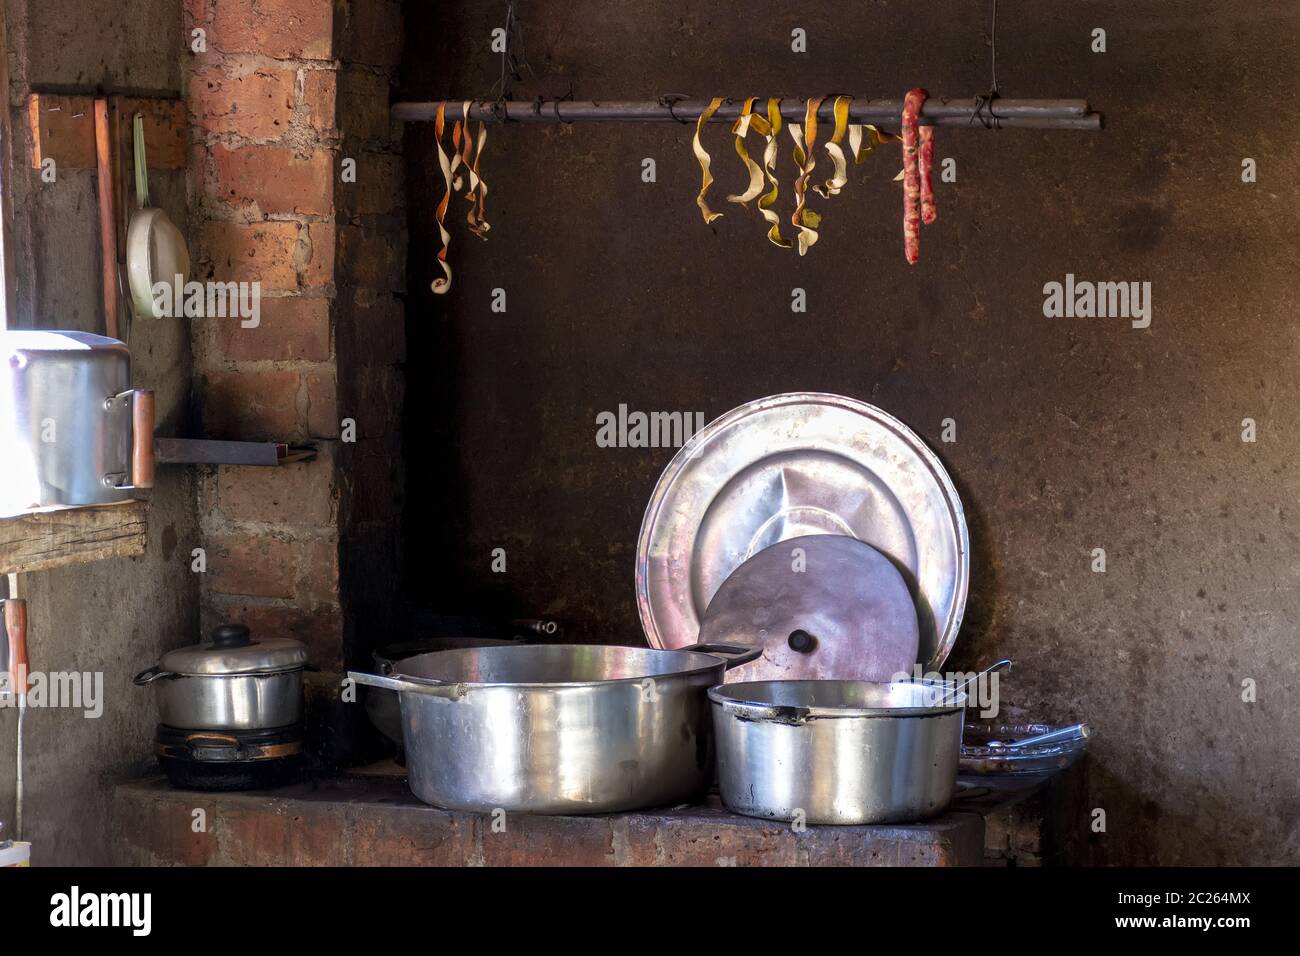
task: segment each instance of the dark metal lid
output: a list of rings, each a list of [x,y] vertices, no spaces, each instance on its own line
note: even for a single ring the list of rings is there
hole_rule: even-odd
[[[759,660],[732,669],[728,680],[837,678],[884,682],[911,673],[918,656],[919,634],[917,609],[902,574],[889,559],[871,546],[846,535],[810,535],[788,539],[764,549],[742,564],[725,580],[707,607],[700,629],[700,642],[761,646],[764,652]]]
[[[163,655],[159,665],[162,671],[191,676],[237,675],[259,673],[274,673],[303,667],[307,658],[305,645],[298,641],[286,638],[254,640],[247,626],[236,624],[225,624],[216,628],[208,641],[171,651]]]

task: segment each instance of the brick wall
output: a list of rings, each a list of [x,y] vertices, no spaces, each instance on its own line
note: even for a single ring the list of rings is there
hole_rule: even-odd
[[[320,674],[310,678],[308,701],[323,750],[341,756],[349,749],[345,713],[334,710],[339,671],[366,658],[390,627],[397,576],[402,380],[405,237],[399,130],[388,119],[389,93],[401,47],[401,5],[392,0],[186,0],[186,31],[204,29],[208,50],[191,55],[187,97],[193,133],[190,178],[196,279],[262,283],[261,324],[245,329],[237,319],[201,319],[193,325],[197,414],[205,437],[315,443],[317,459],[276,469],[221,467],[209,470],[200,483],[200,522],[209,565],[201,586],[204,627],[226,620],[244,621],[261,634],[303,639]],[[355,441],[342,441],[344,419],[355,421]],[[355,182],[344,181],[345,159],[355,161]]]

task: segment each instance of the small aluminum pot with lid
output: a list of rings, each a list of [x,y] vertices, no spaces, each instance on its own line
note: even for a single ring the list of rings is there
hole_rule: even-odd
[[[360,683],[398,691],[409,783],[414,794],[424,802],[449,809],[489,812],[495,809],[540,814],[606,813],[677,804],[703,797],[711,783],[714,769],[714,742],[707,697],[708,688],[721,683],[727,668],[755,659],[762,649],[705,644],[675,651],[619,646],[540,644],[469,648],[423,654],[396,662],[391,676],[349,672]]]
[[[751,816],[819,824],[865,824],[914,822],[940,813],[949,805],[955,790],[966,697],[950,683],[938,681],[899,681],[888,683],[830,680],[776,680],[726,684],[709,690],[717,741],[720,791],[723,802],[731,811]]]
[[[156,686],[160,720],[166,726],[182,729],[248,731],[286,727],[295,724],[300,716],[302,675],[306,660],[306,646],[292,639],[254,640],[247,627],[231,623],[215,628],[211,640],[166,653],[159,664],[135,676],[135,684]]]

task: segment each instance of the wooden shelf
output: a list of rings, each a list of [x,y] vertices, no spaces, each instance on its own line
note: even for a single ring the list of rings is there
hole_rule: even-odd
[[[137,556],[144,553],[146,541],[146,503],[132,500],[123,504],[51,511],[0,519],[0,574],[32,572],[111,558]]]

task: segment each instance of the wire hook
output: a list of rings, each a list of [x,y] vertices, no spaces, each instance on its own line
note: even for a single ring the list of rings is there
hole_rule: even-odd
[[[660,106],[666,108],[669,112],[672,119],[683,125],[689,125],[690,121],[677,116],[674,109],[675,104],[689,99],[689,96],[684,94],[669,93],[660,96],[658,102]]]

